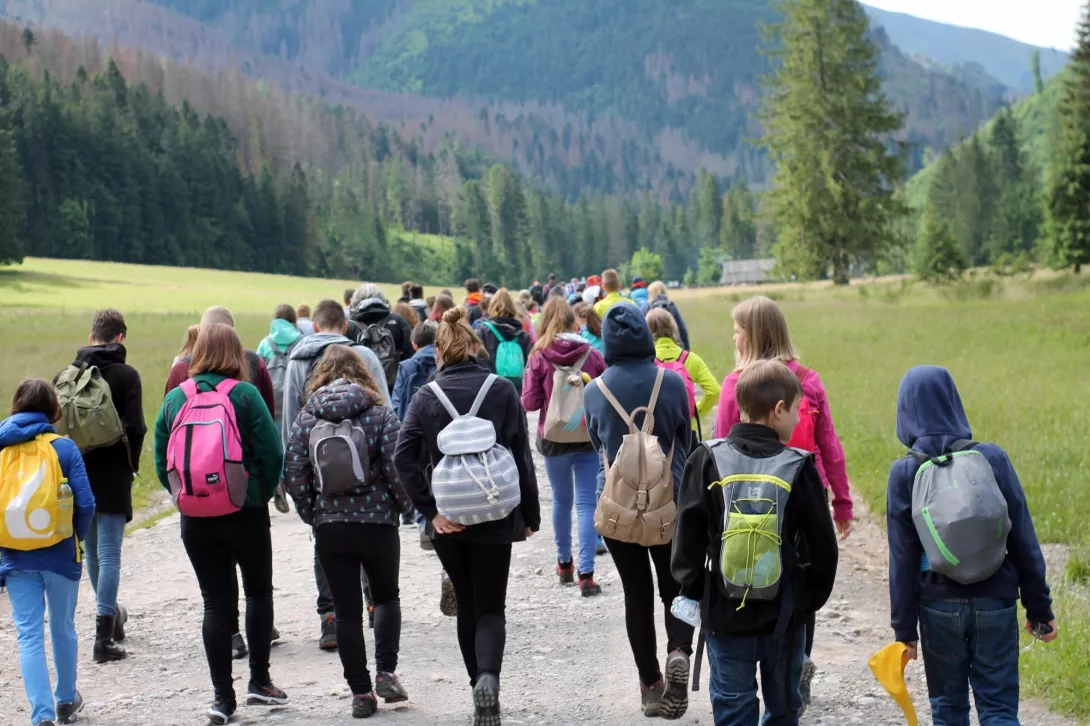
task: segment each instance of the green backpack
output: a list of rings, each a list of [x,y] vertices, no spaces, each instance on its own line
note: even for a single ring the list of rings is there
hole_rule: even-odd
[[[525,358],[522,348],[517,339],[508,340],[503,337],[496,326],[489,321],[483,324],[490,329],[499,343],[496,354],[495,369],[498,376],[511,380],[517,387],[521,387],[522,376],[525,365]]]
[[[59,374],[55,384],[61,410],[61,417],[56,426],[57,432],[72,439],[83,453],[99,448],[111,446],[121,441],[128,443],[123,424],[113,402],[110,387],[96,367],[85,363],[79,366],[71,365]]]

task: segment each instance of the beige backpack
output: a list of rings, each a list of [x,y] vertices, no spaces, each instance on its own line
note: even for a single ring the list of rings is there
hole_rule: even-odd
[[[654,434],[654,412],[665,373],[665,369],[660,369],[648,405],[627,413],[600,377],[595,383],[629,428],[629,433],[625,435],[612,465],[602,452],[606,473],[605,485],[595,513],[595,527],[603,537],[647,547],[671,543],[675,527],[676,513],[671,465],[674,449],[672,445],[669,455],[664,455],[659,440]],[[637,428],[633,419],[642,412],[644,416],[643,428]]]
[[[585,424],[584,405],[584,384],[582,369],[591,351],[589,347],[573,366],[559,366],[554,363],[553,384],[552,393],[547,407],[543,433],[543,438],[548,441],[560,443],[585,443],[591,441]]]

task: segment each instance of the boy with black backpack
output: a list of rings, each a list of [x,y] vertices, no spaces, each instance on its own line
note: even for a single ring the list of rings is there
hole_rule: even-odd
[[[1007,454],[999,446],[974,442],[958,390],[949,371],[932,365],[910,369],[901,383],[897,405],[897,437],[911,452],[891,467],[887,493],[887,518],[890,553],[890,588],[892,623],[896,639],[908,645],[908,657],[915,659],[920,634],[934,725],[945,726],[968,723],[970,684],[981,722],[1018,724],[1019,693],[1018,598],[1026,611],[1025,630],[1047,643],[1057,636],[1044,560],[1021,484]]]
[[[727,438],[703,443],[689,458],[682,481],[671,568],[685,598],[701,601],[701,624],[709,652],[711,700],[715,726],[757,726],[760,717],[755,674],[760,667],[766,724],[797,724],[803,704],[800,688],[805,650],[805,626],[811,615],[825,604],[832,590],[838,559],[838,547],[820,476],[810,453],[785,446],[797,424],[801,387],[797,377],[782,362],[762,359],[742,371],[735,393],[744,421],[734,426]]]

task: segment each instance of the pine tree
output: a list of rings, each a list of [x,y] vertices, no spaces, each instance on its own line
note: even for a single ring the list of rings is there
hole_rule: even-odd
[[[743,179],[728,191],[721,232],[721,247],[734,259],[752,259],[756,252],[756,238],[757,234],[754,199]]]
[[[722,193],[715,177],[702,168],[697,176],[697,180],[691,203],[695,211],[694,228],[696,245],[700,248],[715,247],[719,245],[720,231],[724,213]]]
[[[26,183],[15,146],[12,132],[2,128],[5,114],[0,111],[0,265],[21,262],[26,251],[27,222],[26,197]]]
[[[994,183],[999,188],[987,246],[989,262],[994,263],[1005,254],[1015,254],[1032,250],[1035,245],[1040,225],[1041,207],[1038,195],[1037,182],[1038,172],[1020,146],[1017,120],[1008,108],[1000,112],[994,123],[989,144]]]
[[[1074,267],[1076,273],[1080,272],[1082,265],[1090,263],[1090,143],[1090,3],[1088,3],[1077,31],[1077,43],[1072,55],[1057,111],[1060,128],[1058,140],[1050,169],[1046,203],[1046,225],[1048,236],[1048,250],[1053,265],[1058,268]]]
[[[903,211],[892,190],[902,176],[902,159],[890,150],[891,139],[904,123],[883,95],[878,67],[879,49],[871,38],[867,17],[857,0],[781,0],[777,4],[785,19],[769,28],[770,54],[777,69],[766,78],[762,117],[767,135],[762,139],[777,167],[771,195],[779,262],[784,271],[810,277],[831,271],[835,283],[847,285],[853,264],[872,264],[879,257],[892,223]]]
[[[922,280],[934,283],[946,282],[958,279],[966,267],[966,260],[960,245],[951,232],[949,226],[938,210],[933,202],[929,200],[925,206],[916,252],[915,271]]]

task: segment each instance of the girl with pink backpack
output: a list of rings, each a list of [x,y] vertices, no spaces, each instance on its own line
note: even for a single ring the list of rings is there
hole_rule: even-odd
[[[232,638],[237,618],[238,588],[235,567],[241,568],[247,604],[246,617],[250,672],[247,705],[283,705],[289,697],[272,683],[269,673],[270,633],[273,625],[272,552],[268,506],[281,477],[283,454],[276,425],[257,388],[246,381],[248,369],[245,350],[235,330],[217,322],[201,328],[189,367],[189,380],[167,394],[155,425],[155,462],[158,479],[170,493],[181,514],[181,539],[196,575],[204,601],[203,639],[215,697],[207,713],[213,724],[227,724],[238,707],[232,679]]]
[[[713,410],[719,401],[721,389],[719,382],[699,355],[683,348],[678,323],[666,308],[653,308],[645,315],[656,349],[656,365],[679,374],[686,385],[693,422],[693,430],[698,434],[692,441],[694,450],[703,438],[702,420]],[[698,387],[702,395],[698,402],[695,394]]]

